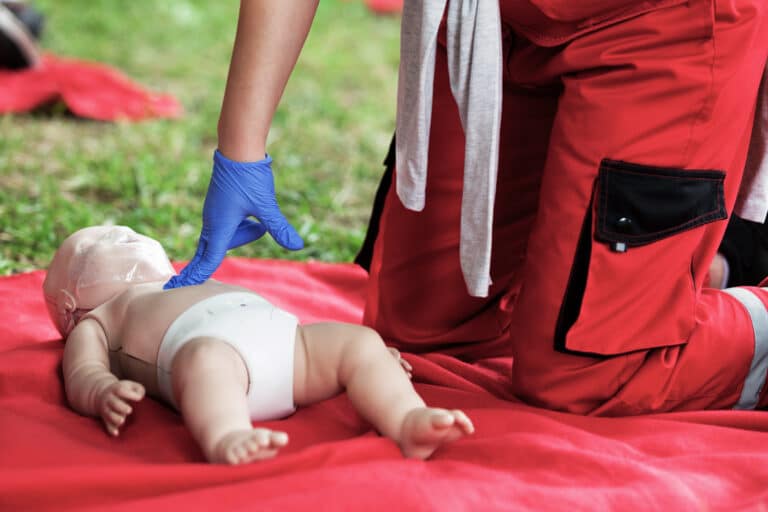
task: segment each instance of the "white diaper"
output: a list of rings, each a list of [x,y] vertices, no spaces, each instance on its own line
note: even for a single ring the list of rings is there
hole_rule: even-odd
[[[245,363],[248,373],[249,382],[247,397],[252,421],[262,421],[284,417],[295,411],[293,399],[293,372],[295,335],[298,322],[295,316],[275,307],[265,299],[253,293],[241,292],[231,292],[213,296],[193,305],[176,318],[167,330],[159,348],[157,370],[159,389],[164,399],[178,409],[172,390],[171,367],[174,356],[181,347],[192,339],[202,337],[214,337],[228,343],[238,351]]]

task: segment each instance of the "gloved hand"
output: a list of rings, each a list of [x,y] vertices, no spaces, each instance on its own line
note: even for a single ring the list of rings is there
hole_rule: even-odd
[[[200,284],[208,279],[219,266],[228,250],[258,239],[267,232],[283,247],[290,250],[303,249],[303,240],[279,209],[274,190],[274,182],[271,167],[272,160],[269,156],[257,162],[238,162],[227,159],[217,149],[214,154],[213,170],[203,208],[203,224],[197,250],[194,257],[179,275],[173,277],[164,285],[164,289]],[[249,215],[255,217],[259,222],[248,219]]]

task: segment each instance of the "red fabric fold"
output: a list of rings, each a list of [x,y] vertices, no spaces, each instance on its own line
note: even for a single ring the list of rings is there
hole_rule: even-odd
[[[290,445],[273,460],[237,467],[208,465],[176,413],[149,398],[139,404],[120,438],[109,438],[96,419],[81,417],[66,406],[59,368],[63,345],[47,316],[41,293],[43,271],[0,278],[0,309],[5,321],[0,324],[0,510],[136,510],[149,511],[186,510],[407,510],[533,510],[756,510],[768,505],[768,420],[766,412],[710,411],[621,418],[598,418],[569,415],[534,408],[516,401],[506,390],[512,361],[501,357],[470,364],[443,354],[409,355],[417,388],[431,405],[463,408],[476,424],[477,434],[441,448],[426,462],[403,459],[393,441],[377,436],[352,408],[345,395],[298,411],[288,419],[265,423],[289,432]],[[216,275],[219,280],[250,287],[298,315],[302,321],[337,320],[356,322],[361,318],[366,274],[353,265],[229,258]]]
[[[117,70],[103,64],[59,57],[46,53],[38,67],[19,70],[0,69],[0,113],[23,113],[60,101],[76,116],[103,121],[125,120],[136,121],[151,118],[177,117],[182,113],[182,107],[172,95],[153,93],[132,81]]]
[[[366,0],[366,4],[370,10],[377,14],[398,14],[402,12],[403,8],[403,0]]]

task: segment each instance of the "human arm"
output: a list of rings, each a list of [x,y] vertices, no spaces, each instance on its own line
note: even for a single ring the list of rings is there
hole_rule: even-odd
[[[217,269],[229,249],[254,241],[267,232],[282,246],[293,251],[303,248],[303,240],[279,209],[276,199],[270,158],[266,155],[266,140],[275,110],[309,31],[319,0],[242,0],[235,43],[218,127],[219,147],[214,156],[213,171],[203,209],[203,226],[195,255],[179,276],[175,276],[166,284],[165,289],[203,283]],[[256,217],[259,222],[252,221],[249,216]]]
[[[114,436],[119,435],[119,429],[132,410],[130,402],[137,402],[143,398],[145,390],[141,384],[127,380],[119,380],[110,370],[107,340],[103,329],[97,321],[87,318],[79,323],[68,336],[63,357],[63,371],[65,390],[68,402],[74,410],[84,415],[100,417],[109,433]]]
[[[319,0],[241,0],[237,31],[218,127],[219,149],[227,158],[241,162],[262,160],[265,156],[266,140],[274,113],[309,32]]]

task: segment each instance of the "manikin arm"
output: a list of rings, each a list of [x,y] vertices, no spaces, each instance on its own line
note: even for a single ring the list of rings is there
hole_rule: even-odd
[[[135,382],[118,379],[110,370],[107,340],[103,329],[99,323],[92,319],[84,319],[73,329],[66,342],[63,359],[63,372],[66,395],[70,406],[79,413],[90,416],[101,417],[109,433],[115,436],[119,434],[119,428],[132,411],[129,402],[141,400],[145,393],[144,387]]]
[[[237,31],[218,128],[219,150],[228,158],[239,161],[256,161],[264,159],[267,134],[277,105],[309,31],[319,0],[241,0]]]

